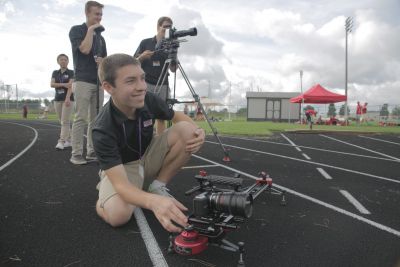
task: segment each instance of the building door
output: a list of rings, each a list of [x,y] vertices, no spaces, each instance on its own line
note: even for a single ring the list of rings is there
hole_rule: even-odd
[[[281,118],[281,100],[271,99],[267,99],[267,103],[266,108],[267,108],[266,113],[266,120],[280,120]]]

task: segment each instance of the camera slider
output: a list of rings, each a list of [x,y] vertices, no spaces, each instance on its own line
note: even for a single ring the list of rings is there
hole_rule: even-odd
[[[252,205],[254,200],[264,191],[271,194],[276,194],[281,196],[281,205],[286,205],[285,192],[272,187],[272,179],[264,172],[259,172],[259,178],[250,186],[243,188],[243,180],[238,173],[231,177],[215,175],[209,175],[203,170],[195,177],[199,184],[191,189],[185,192],[185,195],[189,195],[195,192],[200,192],[193,198],[193,212],[188,218],[188,222],[189,226],[185,228],[183,232],[176,236],[170,234],[168,252],[170,253],[175,252],[182,255],[194,255],[200,253],[210,246],[216,246],[225,250],[239,253],[239,257],[238,266],[245,266],[244,259],[244,244],[242,241],[235,244],[225,239],[226,234],[240,228],[239,224],[244,223],[245,219],[251,217],[253,209]],[[224,186],[224,188],[217,187],[220,185]]]

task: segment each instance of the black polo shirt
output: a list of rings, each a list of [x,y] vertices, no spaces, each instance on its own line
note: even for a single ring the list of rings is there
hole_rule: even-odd
[[[67,83],[71,80],[69,79],[74,79],[74,73],[72,70],[66,69],[63,73],[60,68],[59,70],[54,70],[52,74],[52,79],[54,79],[56,84],[57,83]],[[68,89],[69,88],[63,87],[58,87],[60,88],[55,88],[55,96],[54,101],[65,101],[66,96]],[[69,99],[74,102],[74,97],[72,92]]]
[[[151,58],[144,60],[141,64],[141,66],[144,71],[146,75],[145,78],[146,82],[151,84],[156,85],[158,80],[161,75],[162,69],[166,60],[167,60],[168,56],[165,52],[161,51],[157,51],[159,52],[154,53]],[[137,57],[146,50],[154,51],[157,43],[156,37],[155,37],[142,40],[139,46],[136,51],[134,56]],[[167,72],[167,76],[165,80],[164,85],[168,85],[168,67],[163,73]]]
[[[111,97],[96,118],[92,132],[93,146],[100,164],[101,170],[106,170],[118,165],[137,160],[143,156],[153,137],[153,127],[155,119],[170,120],[174,117],[174,111],[162,99],[151,92],[147,92],[145,99],[145,103],[143,108],[136,110],[136,120],[131,120],[114,105]],[[139,145],[139,139],[141,142],[141,148]],[[141,134],[139,138],[139,131]]]
[[[97,65],[94,59],[95,55],[103,58],[107,56],[107,52],[106,45],[104,38],[99,34],[93,34],[93,40],[92,49],[88,55],[82,53],[79,49],[79,47],[84,39],[88,30],[86,23],[81,24],[83,25],[76,25],[72,27],[69,33],[69,37],[71,42],[75,75],[75,81],[81,81],[96,84],[97,82]]]

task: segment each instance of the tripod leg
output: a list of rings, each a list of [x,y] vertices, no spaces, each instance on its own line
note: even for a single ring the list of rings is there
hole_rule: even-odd
[[[155,91],[156,94],[158,94],[161,89],[161,87],[164,83],[166,79],[168,74],[168,70],[170,65],[170,61],[166,60],[168,61],[165,61],[161,72],[162,75],[160,75],[156,84]]]
[[[207,114],[206,113],[198,95],[197,95],[181,65],[179,61],[177,64],[179,69],[180,70],[185,81],[188,87],[191,92],[193,97],[200,107],[203,114],[208,124],[212,130],[213,133],[221,147],[225,155],[223,159],[225,161],[231,161],[231,160],[227,151],[223,145],[217,133],[217,131],[209,119]]]

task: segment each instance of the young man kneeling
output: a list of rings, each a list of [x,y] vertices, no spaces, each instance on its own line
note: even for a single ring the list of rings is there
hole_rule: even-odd
[[[145,75],[138,60],[126,54],[115,54],[104,58],[99,67],[99,78],[103,89],[111,95],[109,102],[103,107],[96,119],[92,133],[94,148],[101,167],[100,176],[102,181],[98,184],[99,196],[96,206],[96,211],[101,218],[114,227],[122,225],[129,221],[136,206],[151,210],[162,225],[167,231],[174,232],[182,231],[174,223],[183,227],[187,225],[187,218],[182,211],[188,210],[184,206],[169,194],[166,185],[189,159],[191,155],[200,149],[205,139],[205,131],[199,127],[187,116],[182,112],[175,111],[165,103],[162,99],[150,92],[146,92]],[[155,119],[171,120],[174,125],[161,134],[153,136],[153,127]],[[141,189],[146,188],[147,192]]]

